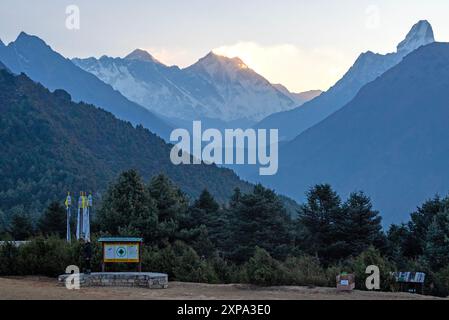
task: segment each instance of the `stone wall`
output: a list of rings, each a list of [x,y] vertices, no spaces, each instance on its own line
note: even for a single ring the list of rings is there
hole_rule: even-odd
[[[139,287],[151,289],[164,289],[168,287],[168,278],[167,274],[157,273],[128,273],[93,273],[88,275],[86,274],[79,274],[80,286],[83,287],[108,287],[106,286],[115,287]],[[66,274],[59,276],[58,280],[59,284],[64,285],[66,280],[69,275]]]

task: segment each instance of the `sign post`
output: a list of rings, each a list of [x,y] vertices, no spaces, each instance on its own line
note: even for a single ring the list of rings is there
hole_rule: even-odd
[[[355,288],[355,278],[354,274],[352,274],[342,273],[336,277],[337,285],[337,291],[343,292],[344,291],[349,292],[354,290]]]
[[[133,263],[138,264],[138,272],[142,272],[142,262],[141,258],[143,238],[110,238],[100,238],[98,242],[102,243],[103,255],[102,272],[105,272],[107,262],[108,263]]]
[[[402,292],[417,293],[419,288],[421,294],[424,294],[424,286],[426,277],[426,273],[420,272],[397,272],[393,274],[396,280],[396,282],[400,284],[400,291]]]

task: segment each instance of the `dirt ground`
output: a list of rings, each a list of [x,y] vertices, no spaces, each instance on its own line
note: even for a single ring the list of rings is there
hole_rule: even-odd
[[[438,298],[402,293],[388,293],[355,291],[351,293],[337,293],[334,288],[281,287],[263,288],[245,285],[216,285],[170,282],[168,290],[152,290],[141,288],[87,288],[71,291],[62,286],[57,285],[57,279],[34,277],[27,277],[23,278],[15,277],[0,278],[0,300],[22,300],[26,299],[47,300],[111,300],[156,300],[160,299],[173,300],[287,300],[404,300],[436,299]]]

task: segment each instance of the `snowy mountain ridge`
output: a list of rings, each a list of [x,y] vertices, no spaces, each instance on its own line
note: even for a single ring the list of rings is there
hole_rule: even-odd
[[[184,69],[174,66],[170,67],[163,64],[146,51],[137,49],[124,58],[113,58],[104,56],[99,59],[94,58],[80,59],[76,58],[72,60],[77,66],[91,73],[110,85],[131,100],[149,109],[166,117],[187,120],[206,118],[227,121],[247,120],[254,123],[273,113],[290,110],[298,106],[298,101],[287,92],[280,90],[263,77],[251,69],[239,58],[229,58],[217,55],[211,52],[191,66]]]

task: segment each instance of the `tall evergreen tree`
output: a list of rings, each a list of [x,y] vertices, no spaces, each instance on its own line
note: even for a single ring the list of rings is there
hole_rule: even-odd
[[[307,203],[303,204],[299,212],[299,226],[304,227],[305,233],[299,234],[300,238],[297,240],[303,249],[310,254],[318,256],[322,262],[328,263],[334,259],[333,255],[335,250],[335,244],[339,230],[335,229],[335,222],[340,221],[342,212],[341,207],[341,199],[328,183],[321,185],[316,185],[307,192]]]
[[[218,203],[215,200],[211,193],[206,189],[204,189],[199,198],[195,201],[194,206],[195,207],[203,210],[208,213],[212,213],[217,211],[220,207]]]
[[[433,270],[437,271],[444,267],[448,267],[449,263],[449,213],[448,211],[437,214],[434,219],[429,228],[427,235],[427,241],[425,250],[424,255],[427,261]]]
[[[378,211],[373,210],[372,206],[371,199],[362,192],[352,193],[348,199],[343,205],[342,210],[342,217],[337,223],[338,230],[341,234],[341,238],[345,240],[345,251],[341,257],[353,256],[357,256],[372,246],[381,249],[385,241],[381,223],[382,219],[380,216]]]
[[[157,240],[161,243],[172,243],[181,238],[180,232],[182,227],[182,223],[185,219],[189,204],[189,201],[186,195],[174,184],[170,180],[166,175],[160,174],[152,179],[148,188],[150,196],[155,202],[158,212],[158,229]]]
[[[41,217],[38,223],[39,231],[44,235],[57,235],[60,237],[65,237],[66,233],[66,210],[61,204],[57,202],[52,202]]]
[[[423,254],[426,246],[427,234],[434,219],[439,213],[449,210],[449,198],[443,198],[436,196],[432,199],[427,201],[413,213],[411,215],[411,219],[408,226],[411,236],[408,242],[408,247],[404,250],[406,255],[410,258],[415,258]]]
[[[241,263],[247,261],[254,253],[257,246],[269,252],[274,258],[281,259],[285,258],[290,252],[292,245],[291,221],[279,197],[271,190],[265,188],[261,185],[256,185],[253,192],[248,194],[242,195],[240,199],[230,211],[231,222],[230,222],[232,243],[228,246],[232,249],[231,256],[236,262]]]
[[[407,224],[403,224],[399,226],[395,225],[390,226],[388,234],[388,248],[390,256],[399,264],[403,264],[407,262],[407,260],[415,260],[424,255],[424,253],[428,244],[428,234],[430,231],[430,227],[434,221],[435,217],[439,214],[443,212],[449,211],[449,197],[443,198],[436,196],[432,199],[428,200],[414,212],[411,215],[411,219]]]
[[[29,216],[22,211],[18,210],[13,213],[11,222],[10,233],[15,241],[21,241],[28,240],[34,233],[34,228],[31,220]]]
[[[187,210],[189,203],[187,196],[182,192],[180,188],[173,184],[171,180],[165,174],[160,174],[152,179],[149,186],[149,191],[151,198],[155,200],[156,205],[158,209],[158,218],[160,222],[164,222],[172,220],[175,221],[179,219]]]
[[[227,211],[221,208],[220,207],[208,190],[204,190],[198,199],[189,210],[189,218],[191,221],[192,226],[204,225],[207,229],[207,233],[210,240],[220,251],[225,251],[226,242],[228,239],[230,234],[229,227],[229,221]]]
[[[106,232],[112,235],[126,235],[121,233],[127,233],[127,235],[141,235],[146,242],[150,242],[154,239],[157,226],[157,208],[140,176],[135,170],[131,170],[122,173],[117,180],[115,184],[111,185],[103,201],[97,216],[99,227],[101,231]]]

